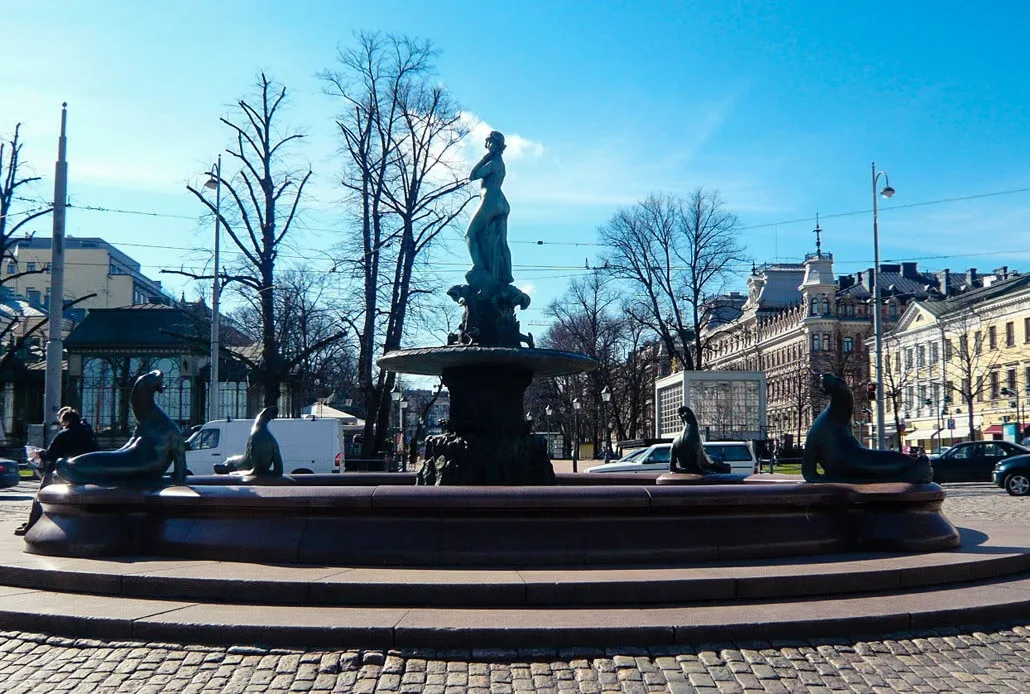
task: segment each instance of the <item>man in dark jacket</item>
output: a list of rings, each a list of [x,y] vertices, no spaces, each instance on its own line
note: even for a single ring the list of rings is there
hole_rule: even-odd
[[[96,439],[90,428],[82,423],[79,413],[71,407],[63,407],[58,412],[57,418],[62,427],[51,442],[42,457],[40,490],[52,482],[56,461],[61,458],[69,458],[82,454],[98,450]],[[42,505],[34,498],[28,521],[15,530],[15,535],[24,535],[28,530],[42,515]]]

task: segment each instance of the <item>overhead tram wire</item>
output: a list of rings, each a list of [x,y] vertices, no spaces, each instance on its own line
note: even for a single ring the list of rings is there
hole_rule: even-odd
[[[889,210],[895,210],[988,198],[1030,192],[1030,188],[1013,189],[894,205]],[[125,214],[158,218],[196,220],[199,215],[186,215],[121,208],[113,208],[91,205],[78,205],[73,203],[68,206],[78,210],[104,213]],[[903,259],[891,259],[891,263],[901,260],[941,260],[945,259],[1030,252],[1025,250],[1004,250],[982,253],[959,253],[947,255],[925,256]],[[607,245],[594,242],[576,242],[517,240],[509,240],[511,244],[546,246],[607,247]],[[810,223],[813,218],[808,217],[797,219],[737,227],[742,231],[799,223]],[[518,266],[527,270],[593,271],[599,268],[584,268],[580,266],[526,266]],[[192,251],[201,249],[133,243],[118,243],[123,246],[181,251]],[[852,211],[819,215],[822,219],[855,216],[868,214],[869,210]],[[340,228],[310,227],[298,224],[293,227],[299,231],[338,232]],[[283,253],[280,257],[303,261],[321,260],[325,258]],[[40,206],[34,210],[13,212],[8,215],[26,214],[47,209]],[[456,266],[464,263],[433,263],[438,266]],[[39,203],[38,200],[18,197],[21,201]],[[868,261],[838,261],[847,264],[863,263]]]

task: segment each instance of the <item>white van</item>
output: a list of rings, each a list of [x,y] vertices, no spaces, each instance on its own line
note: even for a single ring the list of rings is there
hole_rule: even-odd
[[[278,442],[283,462],[285,474],[340,473],[345,468],[342,427],[338,420],[327,418],[312,418],[290,419],[272,419],[269,425],[269,430]],[[186,461],[187,475],[208,475],[215,474],[214,466],[225,462],[227,458],[244,453],[253,420],[218,420],[207,423],[187,440]]]
[[[652,446],[639,455],[630,460],[623,459],[587,469],[588,473],[604,473],[669,472],[672,443],[659,443]],[[723,462],[731,465],[731,474],[751,475],[758,472],[758,464],[750,444],[745,441],[710,441],[702,444],[707,455],[714,462]]]

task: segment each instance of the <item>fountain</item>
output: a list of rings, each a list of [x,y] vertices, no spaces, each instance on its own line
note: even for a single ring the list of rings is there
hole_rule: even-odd
[[[878,477],[876,456],[834,444],[850,426],[850,409],[841,406],[817,420],[818,456],[806,461],[806,478],[817,469],[844,471],[808,482],[760,474],[745,478],[721,474],[704,458],[699,435],[687,410],[672,469],[667,475],[555,475],[543,439],[532,434],[523,416],[523,394],[533,378],[587,372],[597,365],[584,355],[536,348],[531,335],[521,333],[514,309],[528,307],[530,298],[514,287],[507,238],[508,203],[502,192],[504,136],[494,131],[487,139],[487,154],[474,166],[470,179],[482,181],[482,201],[465,234],[473,266],[448,294],[465,309],[461,325],[445,346],[398,350],[382,356],[378,365],[397,372],[441,376],[451,395],[451,413],[446,433],[427,438],[425,462],[417,473],[282,476],[269,464],[260,464],[260,475],[160,478],[177,457],[141,462],[138,455],[100,456],[102,465],[71,461],[57,466],[69,474],[37,494],[45,514],[25,535],[27,552],[82,557],[145,555],[221,560],[405,567],[414,566],[661,565],[854,551],[931,552],[958,546],[958,532],[940,512],[944,492],[920,471],[910,474],[892,459],[890,476]],[[144,434],[136,450],[181,451],[181,435],[163,426],[161,447],[154,448]],[[125,460],[149,475],[118,471]],[[140,411],[154,418],[151,392]],[[853,456],[862,458],[853,476],[846,465]],[[267,434],[259,417],[254,434]],[[146,383],[160,383],[159,373]]]

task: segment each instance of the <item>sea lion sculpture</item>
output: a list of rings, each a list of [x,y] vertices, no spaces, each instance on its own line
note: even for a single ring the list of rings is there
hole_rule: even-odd
[[[55,474],[63,480],[76,484],[108,484],[157,482],[172,466],[172,480],[181,484],[186,477],[185,444],[180,428],[154,401],[155,393],[163,391],[163,373],[159,370],[153,370],[138,377],[133,386],[130,399],[133,414],[137,421],[133,435],[126,444],[117,450],[93,452],[57,461]]]
[[[895,451],[869,449],[862,446],[852,434],[851,422],[854,408],[853,392],[844,380],[831,374],[823,374],[821,378],[821,391],[831,397],[828,405],[816,418],[808,433],[802,463],[802,475],[807,482],[831,482],[854,483],[893,482],[924,483],[932,481],[932,467],[927,459],[915,459]]]
[[[255,419],[243,454],[228,458],[225,463],[233,472],[232,474],[247,478],[275,478],[282,477],[284,469],[280,449],[277,441],[268,428],[269,422],[278,416],[278,407],[271,406],[263,409]]]
[[[729,473],[733,470],[728,463],[712,461],[708,456],[703,446],[696,417],[691,409],[686,406],[679,406],[678,415],[684,424],[684,428],[674,440],[671,447],[670,469],[672,473],[706,475],[724,473]]]

